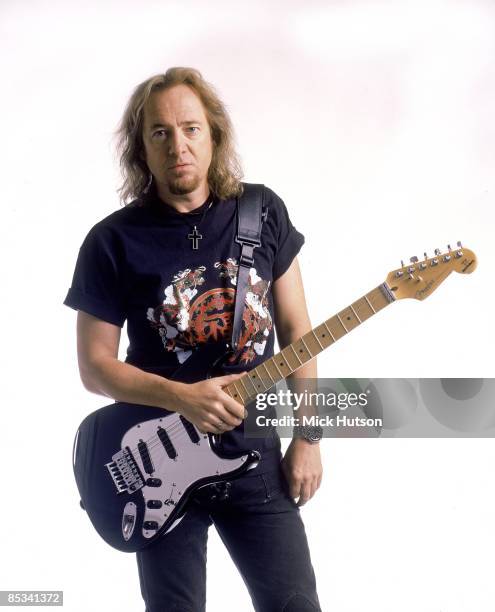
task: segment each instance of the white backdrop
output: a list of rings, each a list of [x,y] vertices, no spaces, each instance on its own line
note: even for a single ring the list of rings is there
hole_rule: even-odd
[[[0,589],[64,589],[66,609],[72,612],[143,610],[134,556],[116,552],[99,539],[80,507],[71,469],[72,438],[81,419],[106,401],[84,391],[78,377],[75,349],[75,313],[62,306],[80,244],[91,225],[117,208],[117,168],[112,152],[112,135],[131,90],[141,80],[174,65],[195,66],[217,87],[232,114],[247,181],[266,183],[284,198],[293,221],[307,239],[300,256],[311,317],[315,325],[380,283],[404,259],[461,240],[479,256],[479,269],[469,277],[453,276],[426,302],[400,301],[326,352],[318,362],[321,377],[493,377],[493,210],[495,146],[495,6],[482,0],[310,1],[259,2],[195,1],[24,2],[3,0],[0,10],[0,60],[3,89],[0,118],[3,207],[0,248],[2,268],[2,395],[0,459],[3,473],[0,512],[1,558]],[[344,612],[491,612],[495,605],[492,562],[494,545],[493,440],[357,440],[323,442],[325,476],[321,491],[303,510],[324,611]],[[208,612],[251,611],[250,597],[212,529],[209,548]]]

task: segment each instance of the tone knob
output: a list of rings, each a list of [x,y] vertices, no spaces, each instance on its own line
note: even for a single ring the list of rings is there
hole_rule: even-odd
[[[143,525],[143,529],[148,530],[157,530],[159,527],[158,522],[154,521],[144,521]]]

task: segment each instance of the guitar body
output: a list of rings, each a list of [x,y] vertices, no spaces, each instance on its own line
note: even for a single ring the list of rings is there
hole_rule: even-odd
[[[235,455],[226,455],[219,450],[218,436],[201,433],[188,421],[176,413],[159,408],[122,402],[117,402],[100,409],[86,417],[78,429],[74,443],[73,466],[82,505],[100,536],[113,547],[125,552],[135,552],[144,548],[175,527],[183,516],[189,499],[193,493],[203,486],[237,477],[256,466],[260,458],[256,451]],[[208,378],[209,370],[200,364],[210,363],[202,350],[200,356],[193,355],[179,370],[173,378],[187,382]]]

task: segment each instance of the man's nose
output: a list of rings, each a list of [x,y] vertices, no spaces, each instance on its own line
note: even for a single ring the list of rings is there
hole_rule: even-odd
[[[169,155],[173,155],[178,156],[184,151],[185,147],[185,139],[184,134],[179,130],[170,133],[170,135],[167,141]]]

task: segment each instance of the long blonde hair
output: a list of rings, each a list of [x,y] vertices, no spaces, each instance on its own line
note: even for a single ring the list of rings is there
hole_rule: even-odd
[[[129,100],[117,132],[117,148],[123,181],[118,191],[121,201],[125,204],[140,196],[150,182],[150,172],[142,155],[144,148],[142,136],[144,117],[144,106],[152,93],[181,84],[190,86],[201,100],[209,123],[213,146],[212,160],[208,172],[208,184],[213,194],[222,199],[242,194],[242,171],[240,162],[234,147],[233,127],[225,107],[212,85],[206,82],[198,70],[185,67],[174,67],[167,70],[166,73],[153,76],[138,85]]]

